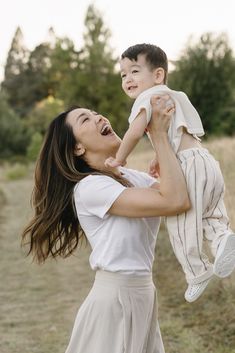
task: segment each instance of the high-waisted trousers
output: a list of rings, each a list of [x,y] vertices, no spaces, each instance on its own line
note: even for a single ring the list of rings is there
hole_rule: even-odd
[[[165,353],[158,322],[158,314],[156,289],[152,280],[152,274],[146,275],[128,275],[115,273],[104,271],[97,271],[93,287],[77,313],[71,337],[66,353]]]

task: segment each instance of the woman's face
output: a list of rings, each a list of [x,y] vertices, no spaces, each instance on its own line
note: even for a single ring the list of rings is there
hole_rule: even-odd
[[[119,137],[115,133],[112,128],[108,119],[97,113],[88,109],[82,108],[77,108],[69,113],[66,120],[68,124],[72,127],[73,133],[78,144],[78,145],[83,147],[86,153],[93,153],[97,154],[98,153],[109,156],[113,153],[115,153],[119,146],[121,141]]]

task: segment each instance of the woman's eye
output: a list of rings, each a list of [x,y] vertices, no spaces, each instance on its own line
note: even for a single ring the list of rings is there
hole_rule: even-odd
[[[88,117],[85,117],[82,122],[84,123],[84,122],[88,120]]]
[[[133,70],[132,73],[138,73],[138,70]]]
[[[122,74],[121,77],[123,79],[127,76],[124,74]]]

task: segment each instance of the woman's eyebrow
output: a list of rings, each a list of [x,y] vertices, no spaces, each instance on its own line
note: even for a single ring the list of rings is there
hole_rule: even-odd
[[[87,115],[87,113],[85,112],[83,112],[76,117],[76,121],[77,121],[82,117]]]

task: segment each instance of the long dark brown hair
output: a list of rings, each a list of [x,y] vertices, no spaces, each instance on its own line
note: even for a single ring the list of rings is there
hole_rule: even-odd
[[[130,183],[122,177],[117,177],[111,173],[107,173],[96,170],[90,167],[82,157],[79,157],[74,154],[76,142],[71,126],[66,121],[67,114],[78,107],[72,107],[72,108],[58,115],[51,123],[47,131],[44,142],[38,157],[35,170],[35,184],[32,195],[31,202],[34,212],[34,216],[28,225],[24,230],[22,236],[22,245],[29,244],[29,252],[37,262],[42,263],[49,257],[67,257],[76,249],[78,245],[85,237],[83,230],[80,225],[75,208],[73,195],[74,187],[77,183],[85,177],[91,174],[105,174],[115,179],[125,186],[130,186]]]

